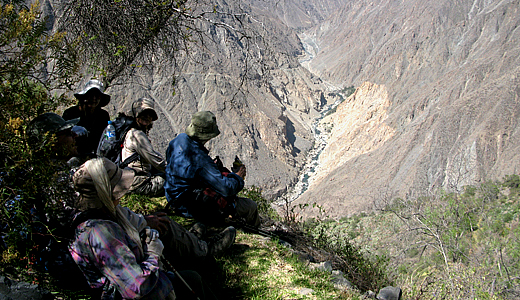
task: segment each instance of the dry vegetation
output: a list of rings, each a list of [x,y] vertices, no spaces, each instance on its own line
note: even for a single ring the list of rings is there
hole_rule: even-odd
[[[519,185],[519,177],[515,175],[505,177],[501,182],[488,182],[476,187],[468,186],[462,193],[454,194],[446,193],[411,199],[384,199],[378,212],[367,215],[360,215],[340,221],[323,222],[312,230],[315,235],[319,234],[335,242],[341,242],[335,236],[345,236],[367,256],[387,257],[387,275],[404,290],[404,299],[512,299],[520,297],[520,244],[518,244],[520,209],[518,189]]]

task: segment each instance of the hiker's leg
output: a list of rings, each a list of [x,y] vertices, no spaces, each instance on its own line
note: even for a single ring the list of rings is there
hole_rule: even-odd
[[[201,277],[197,272],[190,270],[186,270],[178,272],[182,278],[186,283],[181,280],[177,274],[171,279],[175,293],[178,299],[193,299],[193,292],[202,300],[215,300],[217,299],[206,284],[203,281]],[[192,293],[186,285],[187,284],[193,291]]]
[[[141,176],[139,175],[134,177],[134,180],[130,188],[129,193],[144,195],[155,196],[164,196],[164,187],[165,179],[160,176]]]
[[[220,227],[225,225],[223,218],[223,215],[219,211],[219,207],[215,202],[215,198],[205,195],[203,191],[197,191],[193,193],[192,201],[187,201],[185,205],[187,206],[188,211],[197,221],[201,222],[206,225],[211,226]]]
[[[177,263],[201,262],[208,254],[208,246],[206,242],[198,238],[193,234],[177,223],[175,221],[171,220],[168,231],[162,236],[160,238],[165,247],[163,253],[166,258],[174,265],[178,265]]]
[[[252,200],[247,198],[237,197],[235,201],[236,208],[236,212],[238,216],[244,219],[247,224],[256,227],[260,226],[260,219],[256,202]]]

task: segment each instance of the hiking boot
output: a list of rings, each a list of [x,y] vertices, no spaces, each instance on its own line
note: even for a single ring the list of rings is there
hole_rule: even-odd
[[[233,244],[236,236],[236,229],[232,226],[230,226],[218,234],[210,238],[208,242],[209,254],[213,256],[217,256],[220,255]]]
[[[192,226],[189,231],[189,232],[193,234],[198,238],[202,240],[206,233],[206,226],[202,223],[198,222]]]

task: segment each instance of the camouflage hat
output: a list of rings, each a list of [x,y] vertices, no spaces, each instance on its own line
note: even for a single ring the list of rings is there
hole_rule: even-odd
[[[140,115],[146,111],[148,111],[151,113],[153,121],[156,121],[158,118],[157,114],[154,108],[154,101],[150,99],[146,98],[139,98],[139,99],[135,101],[132,105],[129,115],[134,116],[132,117],[136,118]]]
[[[54,113],[45,113],[38,116],[31,121],[28,126],[26,131],[28,138],[34,142],[38,141],[47,133],[56,133],[65,130],[70,129],[78,123],[80,119],[78,118],[66,121],[60,116]]]
[[[93,80],[88,81],[85,86],[83,90],[79,92],[74,94],[74,95],[77,99],[81,101],[85,99],[86,99],[87,93],[93,89],[97,89],[102,96],[102,98],[98,106],[103,107],[107,105],[110,101],[111,97],[110,95],[104,93],[105,89],[103,83],[100,81],[95,79],[91,79]]]
[[[208,111],[202,111],[195,113],[192,117],[190,125],[186,129],[186,133],[188,136],[197,138],[200,140],[209,140],[219,135],[220,133],[219,129],[216,122],[216,117],[212,112]]]
[[[96,188],[91,176],[88,171],[85,163],[73,174],[73,182],[75,190],[81,195],[78,204],[78,210],[85,210],[93,208],[102,208],[103,205],[97,194]],[[133,183],[134,173],[131,169],[121,169],[111,161],[106,158],[102,158],[104,166],[110,180],[110,185],[112,189],[112,194],[115,199],[119,199],[127,193]]]

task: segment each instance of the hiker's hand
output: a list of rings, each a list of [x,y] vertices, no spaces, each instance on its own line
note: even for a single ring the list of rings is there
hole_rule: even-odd
[[[88,136],[88,132],[87,129],[81,126],[78,126],[76,125],[72,127],[71,132],[75,134],[76,137],[87,136]]]
[[[164,246],[162,242],[159,238],[159,233],[157,230],[146,227],[145,230],[145,236],[146,234],[145,242],[147,246],[147,250],[146,252],[150,255],[155,255],[159,257],[160,257],[164,248]]]
[[[147,222],[147,225],[153,229],[154,229],[158,230],[161,235],[165,235],[168,230],[171,220],[167,215],[167,213],[163,212],[158,212],[151,215],[144,216]]]
[[[237,175],[244,179],[245,179],[247,171],[246,172],[246,168],[245,165],[242,165],[235,170],[237,171],[234,171]]]

